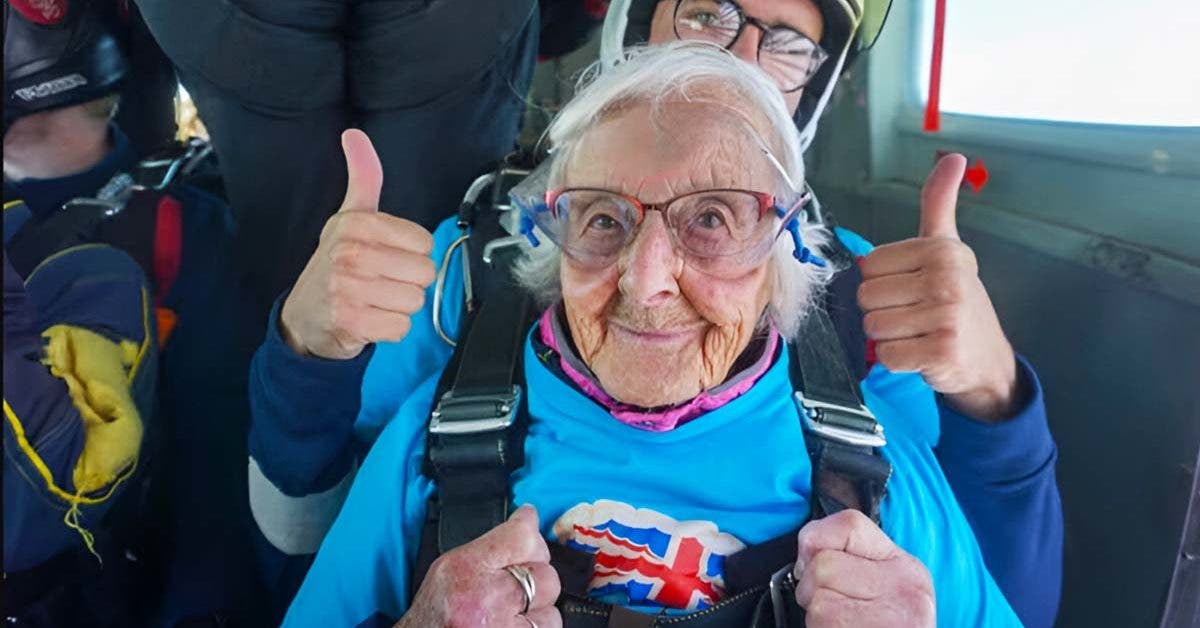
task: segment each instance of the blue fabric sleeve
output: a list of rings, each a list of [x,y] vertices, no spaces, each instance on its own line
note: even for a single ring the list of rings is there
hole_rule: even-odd
[[[148,329],[146,281],[140,269],[127,255],[110,247],[91,245],[61,252],[37,270],[37,281],[24,282],[4,253],[4,467],[3,471],[4,571],[19,571],[31,568],[65,550],[82,544],[82,535],[63,522],[69,504],[51,490],[39,466],[46,468],[55,487],[72,495],[76,490],[74,472],[83,452],[87,436],[84,421],[63,380],[55,376],[42,361],[44,356],[42,331],[56,325],[67,325],[92,331],[114,341],[128,340],[146,347],[137,376],[129,380],[129,391],[144,426],[149,419],[154,397],[156,354],[153,342],[145,343]],[[99,502],[79,504],[78,526],[86,531],[96,527],[128,482],[124,482],[87,496]],[[141,442],[132,445],[135,456]]]
[[[937,455],[949,482],[978,539],[987,567],[1024,624],[1032,628],[1053,625],[1061,593],[1063,538],[1063,514],[1054,470],[1058,452],[1049,430],[1041,385],[1029,363],[1018,355],[1019,375],[1028,384],[1029,400],[1012,419],[990,424],[957,413],[938,397],[941,432]]]
[[[352,467],[356,454],[353,426],[359,410],[362,377],[375,348],[371,344],[357,357],[347,360],[329,360],[317,357],[297,355],[283,340],[279,327],[279,316],[286,294],[277,300],[270,314],[265,340],[255,353],[250,366],[249,391],[252,417],[249,436],[249,451],[267,478],[287,496],[301,496],[329,489],[344,477]]]
[[[78,411],[71,402],[65,382],[51,374],[41,362],[42,343],[36,306],[26,295],[23,281],[10,263],[6,252],[3,259],[4,269],[4,379],[6,414],[11,412],[19,418],[25,437],[39,454],[59,486],[71,487],[75,462],[82,449],[84,436],[83,424]]]

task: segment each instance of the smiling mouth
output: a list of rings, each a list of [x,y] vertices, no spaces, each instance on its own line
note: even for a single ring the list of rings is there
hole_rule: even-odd
[[[665,329],[637,329],[616,321],[611,321],[610,326],[620,334],[642,341],[654,343],[672,343],[693,337],[700,329],[701,325],[695,325]]]

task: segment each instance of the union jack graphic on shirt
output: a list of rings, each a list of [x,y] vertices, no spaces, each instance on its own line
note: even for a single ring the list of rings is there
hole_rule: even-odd
[[[720,532],[713,523],[705,521],[679,521],[652,510],[638,509],[621,502],[600,500],[591,504],[579,504],[567,511],[553,526],[558,542],[596,555],[589,591],[591,597],[615,603],[699,610],[714,605],[724,595],[724,565],[726,557],[742,549],[744,544],[731,535]]]

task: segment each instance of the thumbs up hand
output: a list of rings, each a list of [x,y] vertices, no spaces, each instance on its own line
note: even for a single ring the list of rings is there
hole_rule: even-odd
[[[424,306],[425,290],[435,279],[435,265],[429,257],[433,243],[431,234],[416,223],[378,211],[383,169],[370,141],[363,132],[352,128],[341,135],[348,168],[347,190],[341,208],[325,223],[317,249],[294,285],[280,312],[281,333],[290,347],[300,355],[313,355],[328,359],[351,359],[372,342],[401,340],[410,330],[410,316]]]
[[[858,291],[858,301],[863,311],[866,335],[877,342],[875,355],[891,371],[918,372],[933,389],[943,394],[953,408],[976,419],[997,421],[1012,416],[1020,399],[1015,354],[1002,330],[997,315],[978,274],[977,261],[972,250],[959,239],[955,218],[957,195],[967,163],[963,155],[951,154],[939,159],[922,190],[920,231],[916,238],[880,246],[860,262],[864,280]]]

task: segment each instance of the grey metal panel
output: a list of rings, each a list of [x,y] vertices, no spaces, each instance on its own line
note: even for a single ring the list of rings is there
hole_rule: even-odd
[[[1061,626],[1156,626],[1177,550],[1191,477],[1189,471],[1200,441],[1200,424],[1194,419],[1200,374],[1200,308],[1175,301],[1117,279],[1108,273],[1043,255],[1000,239],[969,232],[965,235],[979,257],[982,275],[1013,343],[1035,364],[1045,385],[1052,428],[1060,448],[1058,475],[1064,504],[1066,539]]]
[[[1033,245],[987,232],[991,221],[978,216],[961,230],[978,257],[982,276],[1012,342],[1035,366],[1045,386],[1052,428],[1060,448],[1058,471],[1066,518],[1065,583],[1059,625],[1069,627],[1157,625],[1175,558],[1197,449],[1200,445],[1200,305],[1173,298],[1138,281],[1035,249]],[[856,190],[825,186],[817,179],[813,184],[844,225],[879,243],[913,237],[917,226],[916,189],[909,186],[906,200],[895,187],[878,186]]]

